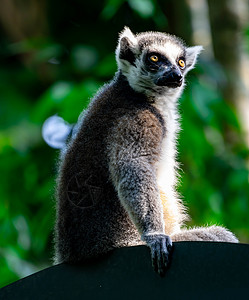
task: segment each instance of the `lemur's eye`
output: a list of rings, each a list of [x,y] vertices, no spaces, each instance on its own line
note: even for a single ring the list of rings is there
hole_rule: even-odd
[[[180,59],[178,62],[179,66],[183,69],[185,68],[185,63],[183,59]]]
[[[154,62],[157,62],[159,60],[158,56],[154,55],[152,55],[151,57],[150,55],[150,60]]]

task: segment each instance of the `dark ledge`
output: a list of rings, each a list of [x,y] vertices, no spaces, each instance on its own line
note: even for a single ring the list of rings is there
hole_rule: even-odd
[[[174,244],[174,251],[171,264],[164,278],[162,278],[154,272],[152,268],[149,250],[146,246],[142,246],[118,249],[97,260],[76,266],[64,264],[51,267],[20,280],[0,290],[0,299],[33,299],[37,300],[52,299],[125,299],[220,299],[246,299],[249,294],[249,245],[239,244],[204,242],[179,242]]]

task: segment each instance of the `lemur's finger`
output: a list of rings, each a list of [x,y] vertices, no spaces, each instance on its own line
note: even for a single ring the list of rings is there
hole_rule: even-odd
[[[160,276],[162,276],[164,272],[164,266],[162,252],[162,241],[158,241],[156,244],[157,260],[157,269]]]
[[[169,251],[168,251],[166,243],[162,243],[161,247],[162,257],[163,263],[166,267],[167,266],[169,259]]]
[[[151,250],[152,260],[152,264],[155,271],[156,272],[158,272],[158,256],[155,248],[154,248],[152,249]]]
[[[169,260],[169,252],[167,248],[166,241],[167,240],[163,240],[161,244],[161,270],[159,274],[162,276],[164,275],[168,266]]]

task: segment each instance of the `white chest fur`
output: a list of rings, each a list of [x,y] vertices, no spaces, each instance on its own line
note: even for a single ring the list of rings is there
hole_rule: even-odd
[[[165,223],[165,230],[166,234],[171,234],[179,231],[182,224],[187,215],[184,213],[184,209],[181,203],[175,190],[175,186],[177,182],[177,170],[176,154],[177,152],[176,147],[176,143],[177,133],[179,130],[177,107],[175,102],[168,102],[162,101],[155,105],[157,109],[161,112],[165,122],[166,132],[165,136],[162,142],[161,153],[158,163],[157,170],[157,180],[158,186],[160,193],[160,198],[162,202],[163,212]]]
[[[161,155],[158,164],[157,173],[157,177],[158,185],[161,189],[174,192],[174,186],[176,183],[176,170],[177,166],[176,159],[176,142],[177,132],[179,131],[178,116],[176,104],[171,102],[167,102],[163,99],[161,99],[165,101],[156,102],[155,106],[161,113],[164,119],[165,123],[166,131],[165,136],[162,142]]]

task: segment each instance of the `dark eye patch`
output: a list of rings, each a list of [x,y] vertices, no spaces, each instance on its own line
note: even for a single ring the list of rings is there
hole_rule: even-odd
[[[164,65],[168,63],[169,63],[168,59],[163,55],[157,52],[148,52],[145,57],[145,65],[148,67],[150,71],[156,71],[161,67],[159,66]],[[154,56],[158,57],[158,61],[153,61],[152,62],[151,57]]]
[[[180,55],[177,59],[177,61],[181,60],[185,60],[183,61],[186,62],[186,58],[185,55]]]

